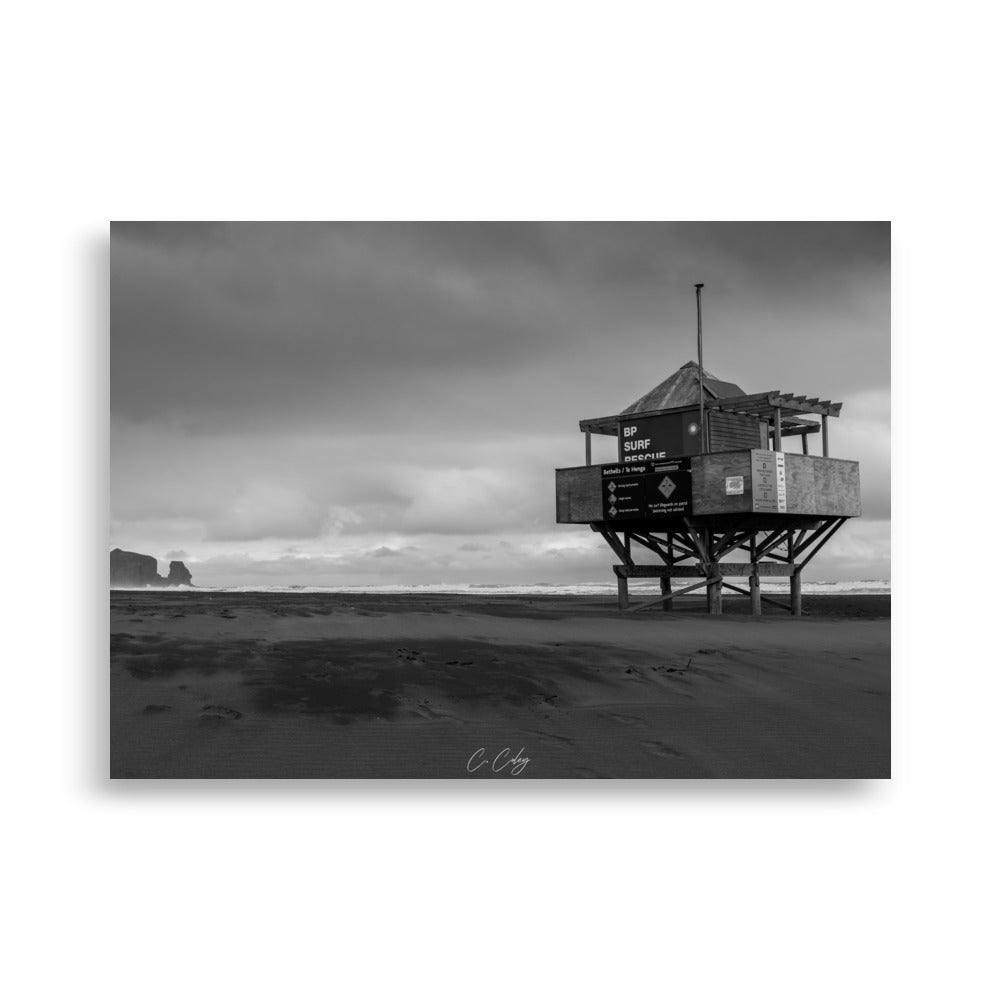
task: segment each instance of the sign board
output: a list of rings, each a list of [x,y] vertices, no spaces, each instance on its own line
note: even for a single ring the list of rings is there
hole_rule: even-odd
[[[787,509],[787,503],[784,452],[755,449],[751,451],[751,473],[753,506],[754,512],[765,512],[784,513]]]
[[[619,435],[619,458],[624,463],[632,464],[670,459],[675,457],[702,453],[698,409],[687,411],[621,420]]]
[[[659,517],[683,515],[691,513],[691,458],[676,458],[665,461],[601,465],[603,519],[610,523]]]
[[[726,495],[742,495],[745,491],[744,480],[744,476],[733,476],[725,478],[725,489]]]

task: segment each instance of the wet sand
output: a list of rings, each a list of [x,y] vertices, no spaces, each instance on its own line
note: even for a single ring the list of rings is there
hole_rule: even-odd
[[[803,619],[771,608],[758,620],[749,616],[748,601],[728,598],[724,617],[706,616],[703,597],[677,598],[675,612],[647,611],[621,616],[612,597],[297,595],[120,591],[111,593],[111,776],[118,778],[441,777],[472,778],[609,777],[843,778],[890,776],[890,598],[881,596],[805,597]]]

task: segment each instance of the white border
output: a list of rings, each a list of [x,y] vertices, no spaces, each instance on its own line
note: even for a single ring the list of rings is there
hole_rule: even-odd
[[[814,997],[976,993],[989,978],[982,878],[992,875],[992,727],[997,685],[987,586],[941,579],[922,554],[930,520],[943,538],[973,530],[954,513],[993,509],[991,453],[963,450],[996,416],[959,400],[989,394],[994,373],[980,346],[992,338],[996,203],[991,135],[994,52],[972,4],[951,4],[947,19],[895,4],[765,5],[394,4],[257,7],[181,3],[159,8],[110,3],[18,9],[8,22],[5,267],[7,464],[5,591],[10,643],[5,653],[8,903],[11,995],[65,996],[93,987],[106,997],[457,995]],[[104,782],[106,599],[92,572],[104,563],[107,487],[106,222],[109,218],[307,218],[892,219],[894,223],[894,780],[880,783],[603,783],[498,785],[117,784]]]

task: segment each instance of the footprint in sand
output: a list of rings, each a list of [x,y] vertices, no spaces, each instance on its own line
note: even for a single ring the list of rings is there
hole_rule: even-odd
[[[652,741],[645,741],[640,744],[643,749],[652,754],[666,759],[677,758],[683,756],[679,751],[665,744]]]
[[[145,714],[159,714],[170,711],[172,710],[172,706],[163,704],[148,704],[143,708],[142,713]]]
[[[604,716],[605,719],[616,723],[628,725],[634,725],[644,722],[641,718],[624,714],[612,713]]]
[[[215,705],[205,705],[202,710],[201,719],[216,721],[232,721],[242,718],[242,713],[234,709],[225,706]]]
[[[428,720],[445,720],[462,725],[466,724],[452,714],[432,708],[427,702],[420,703],[413,707],[412,712],[419,717]]]
[[[551,733],[545,733],[537,731],[526,730],[527,734],[533,737],[541,744],[551,746],[570,746],[574,744],[574,739]]]

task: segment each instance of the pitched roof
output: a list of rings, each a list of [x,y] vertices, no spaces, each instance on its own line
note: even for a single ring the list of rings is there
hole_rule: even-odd
[[[698,366],[695,361],[689,361],[674,373],[639,399],[620,412],[622,416],[691,405],[699,405],[699,389]],[[737,385],[719,379],[703,369],[703,381],[705,390],[706,402],[716,399],[746,395]]]

